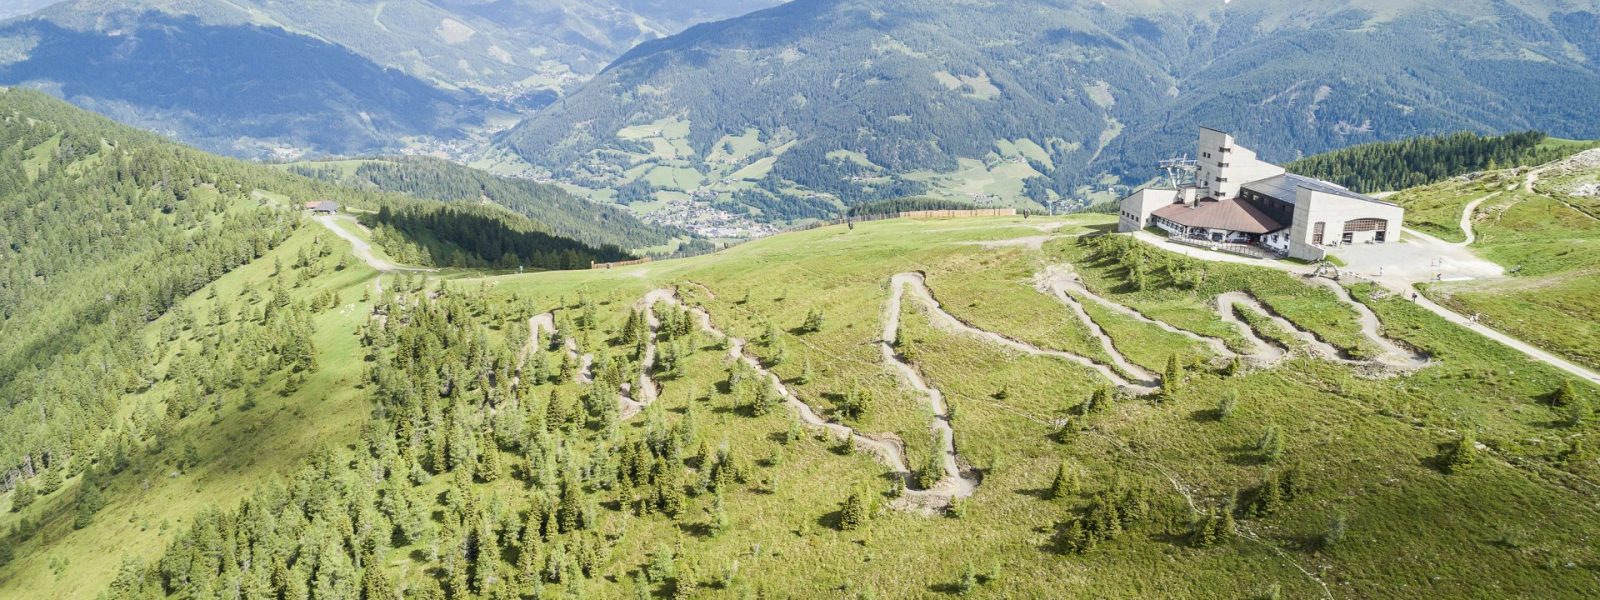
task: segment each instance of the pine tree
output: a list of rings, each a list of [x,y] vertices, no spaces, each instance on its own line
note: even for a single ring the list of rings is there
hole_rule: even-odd
[[[1275,462],[1282,458],[1284,451],[1284,440],[1280,429],[1275,424],[1268,427],[1258,440],[1257,451],[1262,461],[1269,463]]]
[[[1573,403],[1579,399],[1577,390],[1572,380],[1566,379],[1552,396],[1552,405],[1559,407],[1566,407]]]
[[[1161,393],[1163,400],[1173,400],[1184,385],[1184,375],[1181,358],[1177,353],[1169,356],[1162,382]]]
[[[1238,394],[1236,390],[1230,390],[1219,402],[1216,411],[1217,421],[1225,420],[1231,416],[1236,410],[1238,399]]]
[[[1475,435],[1470,429],[1455,443],[1445,458],[1444,465],[1446,473],[1458,474],[1468,470],[1479,462],[1479,452]]]
[[[1058,468],[1049,490],[1049,498],[1055,500],[1065,499],[1075,495],[1079,492],[1079,482],[1076,471],[1064,460]]]
[[[13,490],[13,497],[11,509],[14,512],[19,512],[26,509],[32,504],[36,496],[33,484],[27,479],[23,478],[18,480]]]
[[[1342,512],[1336,512],[1330,521],[1327,530],[1323,535],[1321,539],[1321,546],[1325,549],[1330,549],[1338,545],[1345,537],[1347,526],[1347,516]]]
[[[480,440],[479,457],[476,475],[479,480],[487,483],[498,480],[501,472],[500,453],[495,443],[493,434],[485,432],[479,436]]]
[[[808,313],[803,325],[802,330],[808,333],[813,333],[820,332],[824,326],[824,313],[818,308],[812,308]]]
[[[958,584],[957,589],[959,595],[965,596],[970,595],[975,592],[978,585],[978,578],[974,567],[970,562],[965,565],[963,574]]]
[[[371,565],[363,571],[361,581],[361,600],[403,600],[398,588],[394,584],[385,571],[383,565]]]
[[[841,509],[840,530],[849,531],[858,529],[864,525],[868,518],[867,500],[860,490],[854,490],[846,499]]]
[[[929,489],[937,485],[944,478],[944,438],[942,433],[935,433],[933,441],[922,468],[917,471],[916,476],[919,488]]]

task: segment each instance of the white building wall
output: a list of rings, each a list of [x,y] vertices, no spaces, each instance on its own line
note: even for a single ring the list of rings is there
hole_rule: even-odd
[[[1151,225],[1151,213],[1161,208],[1175,203],[1179,196],[1178,191],[1167,189],[1146,188],[1137,191],[1120,202],[1119,232],[1131,232],[1141,230]]]
[[[1233,137],[1226,133],[1202,127],[1199,136],[1197,160],[1197,184],[1205,189],[1207,195],[1219,199],[1237,197],[1243,184],[1282,175],[1286,171],[1281,167],[1259,160],[1255,152],[1237,144]]]
[[[1318,192],[1302,188],[1297,191],[1293,226],[1292,224],[1289,249],[1290,256],[1306,260],[1319,260],[1325,257],[1327,249],[1342,244],[1347,223],[1361,219],[1380,219],[1386,224],[1381,230],[1384,244],[1398,242],[1400,238],[1404,209],[1398,206]],[[1374,243],[1379,236],[1377,231],[1352,232],[1350,243]],[[1322,238],[1319,244],[1315,237],[1318,222],[1322,224]]]

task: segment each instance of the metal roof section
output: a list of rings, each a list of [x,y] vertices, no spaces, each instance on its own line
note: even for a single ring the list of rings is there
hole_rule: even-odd
[[[1329,182],[1294,174],[1285,174],[1278,176],[1244,184],[1242,188],[1291,204],[1295,203],[1298,188],[1304,188],[1317,192],[1386,205],[1395,205],[1348,189]]]

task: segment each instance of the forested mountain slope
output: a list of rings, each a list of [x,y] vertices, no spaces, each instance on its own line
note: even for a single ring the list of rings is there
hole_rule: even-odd
[[[591,187],[641,186],[692,193],[700,188],[800,198],[810,189],[848,201],[945,189],[1000,202],[1080,195],[1104,172],[1140,182],[1159,158],[1192,152],[1196,124],[1229,129],[1274,161],[1358,143],[1464,130],[1496,132],[1539,127],[1559,137],[1600,138],[1598,106],[1585,100],[1600,92],[1600,47],[1592,33],[1600,11],[1594,2],[1565,0],[1376,2],[1367,0],[1097,3],[803,0],[641,45],[615,62],[602,75],[504,136],[502,142],[530,162]]]
[[[596,248],[550,234],[544,226],[498,207],[465,206],[449,208],[405,197],[336,187],[269,168],[211,156],[111,122],[31,91],[0,90],[0,278],[0,459],[4,473],[32,464],[32,469],[93,448],[120,395],[148,386],[143,346],[129,336],[222,274],[261,257],[303,227],[298,203],[324,197],[392,216],[393,244],[427,249],[431,264],[470,266],[586,267],[591,260],[614,260],[626,257],[614,248]]]
[[[491,201],[542,224],[551,233],[597,245],[611,245],[629,249],[637,249],[668,244],[674,237],[685,234],[642,223],[628,210],[609,204],[598,204],[573,196],[557,186],[497,176],[442,160],[420,157],[406,157],[350,161],[298,163],[288,167],[292,172],[357,188],[397,192],[424,199],[472,204]]]
[[[130,124],[160,131],[217,152],[251,156],[363,153],[456,140],[485,126],[485,117],[540,108],[638,42],[673,33],[691,24],[769,5],[770,0],[692,0],[672,3],[523,0],[71,0],[0,26],[0,84],[29,84]]]

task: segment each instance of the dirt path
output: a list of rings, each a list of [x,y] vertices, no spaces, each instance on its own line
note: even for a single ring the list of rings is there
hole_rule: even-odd
[[[1177,328],[1165,322],[1153,319],[1130,307],[1111,301],[1088,290],[1067,265],[1050,265],[1036,275],[1035,282],[1036,288],[1041,292],[1054,295],[1064,303],[1081,303],[1080,297],[1093,302],[1110,311],[1159,328],[1166,332],[1186,337],[1209,347],[1220,356],[1228,358],[1240,355],[1228,346],[1224,340]],[[1257,355],[1269,353],[1276,348],[1269,345],[1258,349]]]
[[[1216,297],[1216,307],[1219,317],[1235,326],[1254,344],[1277,345],[1259,336],[1258,332],[1250,324],[1238,317],[1236,310],[1249,310],[1269,320],[1286,334],[1291,336],[1304,346],[1308,353],[1317,358],[1349,365],[1357,365],[1362,363],[1344,358],[1342,352],[1337,348],[1321,340],[1310,332],[1300,328],[1290,321],[1275,314],[1253,296],[1243,292],[1227,292]]]
[[[847,426],[824,418],[792,392],[779,377],[766,368],[754,355],[746,352],[747,341],[727,334],[715,326],[709,313],[702,308],[691,306],[688,308],[702,330],[717,339],[724,340],[728,345],[728,360],[742,361],[768,382],[806,427],[824,432],[832,439],[843,441],[847,440],[858,449],[871,453],[906,483],[906,495],[927,505],[948,504],[950,498],[933,496],[931,492],[911,490],[912,478],[906,459],[903,442],[891,434],[868,435],[860,433]],[[676,294],[661,300],[676,305],[683,305]]]
[[[661,322],[654,309],[657,303],[664,302],[675,303],[676,293],[671,289],[656,289],[642,297],[636,305],[636,309],[644,312],[649,332],[644,353],[640,362],[640,371],[635,381],[624,383],[621,399],[623,403],[621,420],[626,420],[636,415],[659,398],[660,386],[652,376],[656,362],[658,349],[656,338],[661,326]]]
[[[1474,200],[1464,207],[1462,215],[1460,219],[1460,227],[1464,234],[1465,241],[1452,243],[1452,245],[1459,246],[1468,246],[1475,242],[1476,237],[1472,224],[1472,218],[1479,206],[1485,202],[1500,195],[1500,192],[1496,192]],[[1530,192],[1532,184],[1531,181],[1533,174],[1529,173],[1530,181],[1528,184]]]
[[[942,312],[926,288],[921,273],[901,273],[891,279],[889,297],[884,310],[882,333],[878,344],[882,358],[911,388],[927,398],[935,418],[930,428],[939,440],[943,475],[934,487],[926,491],[956,498],[969,497],[974,493],[980,481],[975,471],[961,469],[955,443],[953,426],[950,420],[948,405],[941,391],[929,384],[914,367],[900,358],[891,344],[898,334],[904,290],[910,286],[931,312]]]
[[[585,384],[592,383],[592,367],[594,356],[590,354],[579,355],[579,350],[576,340],[568,337],[564,346],[569,356],[578,361],[578,381]],[[541,330],[549,332],[553,336],[558,334],[553,313],[546,313],[530,318],[529,323],[530,334],[529,349],[538,347]]]
[[[931,323],[942,331],[967,335],[1025,354],[1051,357],[1078,364],[1096,371],[1119,387],[1139,395],[1153,393],[1160,383],[1153,378],[1136,381],[1129,380],[1109,366],[1083,356],[1062,351],[1045,349],[992,332],[973,327],[947,312],[933,296],[920,273],[900,273],[891,279],[891,299],[897,302],[902,288],[909,287],[915,296],[928,310]]]
[[[1356,312],[1360,323],[1363,336],[1380,349],[1380,354],[1371,361],[1386,367],[1402,371],[1416,370],[1427,366],[1430,362],[1430,358],[1383,335],[1381,319],[1365,304],[1355,299],[1350,289],[1333,280],[1321,277],[1314,277],[1311,281],[1330,290],[1344,303]]]
[[[411,272],[431,272],[436,270],[402,266],[377,257],[373,251],[369,243],[339,225],[338,222],[344,222],[356,226],[360,225],[352,218],[347,216],[326,215],[314,217],[316,221],[332,232],[352,245],[354,255],[374,269],[382,273]]]

